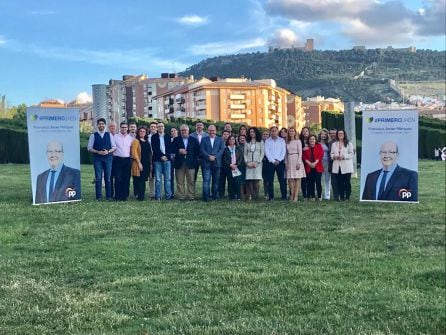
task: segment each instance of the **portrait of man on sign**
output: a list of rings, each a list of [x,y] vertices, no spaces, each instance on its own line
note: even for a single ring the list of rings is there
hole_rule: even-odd
[[[62,143],[58,141],[51,141],[47,144],[46,151],[46,157],[50,168],[40,174],[39,174],[37,178],[35,200],[35,204],[54,202],[68,201],[80,199],[81,192],[80,171],[77,169],[64,165],[64,151]]]
[[[362,200],[393,201],[401,201],[418,202],[418,172],[401,167],[397,164],[399,153],[397,144],[392,141],[387,141],[381,145],[379,155],[382,168],[372,172],[367,175],[363,193]]]

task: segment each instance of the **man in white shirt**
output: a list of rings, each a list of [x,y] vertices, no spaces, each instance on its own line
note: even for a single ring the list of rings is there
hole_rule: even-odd
[[[287,200],[286,181],[284,177],[285,169],[285,164],[286,144],[283,138],[279,137],[279,131],[277,126],[272,126],[270,129],[270,136],[265,142],[265,155],[267,159],[267,163],[268,197],[270,201],[274,199],[274,173],[276,173],[279,181],[280,188],[282,200]]]
[[[115,182],[115,199],[118,201],[124,201],[128,199],[129,193],[131,162],[130,153],[131,149],[131,145],[134,139],[128,132],[128,126],[126,122],[121,122],[120,127],[120,133],[115,135],[114,138],[116,146],[116,151],[114,152],[113,163],[113,171]]]

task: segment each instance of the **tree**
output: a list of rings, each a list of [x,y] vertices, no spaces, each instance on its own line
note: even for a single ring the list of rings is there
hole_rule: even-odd
[[[20,120],[26,120],[26,108],[27,108],[26,104],[21,104],[16,107],[12,107],[15,108],[15,112],[13,115],[13,119]]]

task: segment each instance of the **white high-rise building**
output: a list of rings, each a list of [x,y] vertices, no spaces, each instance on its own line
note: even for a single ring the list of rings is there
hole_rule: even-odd
[[[99,118],[104,118],[108,122],[110,119],[107,112],[107,85],[103,84],[93,84],[92,87],[93,109],[93,125],[96,126],[96,123]]]

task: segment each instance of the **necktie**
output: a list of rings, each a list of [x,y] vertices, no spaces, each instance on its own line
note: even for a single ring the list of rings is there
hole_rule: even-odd
[[[56,171],[52,170],[51,171],[50,170],[51,174],[50,180],[49,191],[48,200],[49,202],[53,200],[53,193],[54,189],[55,175]]]
[[[383,195],[385,188],[386,180],[388,171],[383,171],[383,175],[380,184],[379,189],[378,196],[377,200],[383,200]]]

